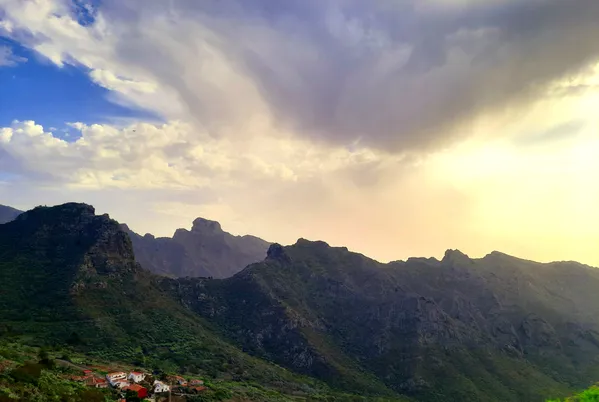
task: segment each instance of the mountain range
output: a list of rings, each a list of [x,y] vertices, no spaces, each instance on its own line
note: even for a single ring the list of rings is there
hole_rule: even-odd
[[[142,236],[131,230],[126,224],[122,224],[122,229],[128,234],[131,239],[136,259],[144,268],[159,275],[174,277],[203,277],[224,278],[229,277],[240,271],[249,264],[263,260],[270,243],[254,236],[236,236],[222,230],[221,225],[217,222],[198,217],[193,223],[191,230],[181,229],[176,230],[173,237],[156,237],[149,233]],[[0,205],[0,224],[14,220],[22,211],[6,206]]]
[[[599,378],[599,269],[572,262],[536,263],[495,252],[475,260],[456,250],[448,250],[442,260],[417,258],[383,264],[345,249],[302,239],[292,246],[269,245],[266,258],[225,279],[157,277],[135,262],[134,234],[105,215],[96,216],[92,207],[82,204],[67,204],[55,207],[39,207],[18,216],[14,221],[0,226],[0,319],[2,333],[42,342],[64,343],[87,351],[118,356],[148,365],[164,365],[182,371],[211,371],[218,376],[233,372],[244,378],[302,391],[307,396],[323,382],[334,390],[394,400],[431,401],[540,401],[588,386]]]

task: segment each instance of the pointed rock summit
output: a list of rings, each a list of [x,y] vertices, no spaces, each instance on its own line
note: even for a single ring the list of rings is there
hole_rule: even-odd
[[[222,230],[221,223],[203,218],[198,218],[193,221],[191,230],[183,229],[177,229],[172,238],[165,237],[157,238],[150,234],[141,236],[129,230],[137,260],[145,268],[157,274],[172,277],[203,277],[224,278],[232,276],[250,264],[261,261],[266,257],[266,253],[270,243],[253,236],[235,236]]]
[[[219,233],[223,232],[221,226],[219,222],[209,220],[202,218],[198,218],[193,221],[193,225],[191,230],[192,232],[211,233]]]
[[[448,249],[445,253],[441,263],[448,264],[471,264],[472,261],[469,256],[459,250]]]

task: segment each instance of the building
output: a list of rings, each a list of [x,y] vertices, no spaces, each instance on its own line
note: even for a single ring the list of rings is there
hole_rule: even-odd
[[[128,381],[124,380],[117,380],[113,382],[112,381],[111,385],[116,388],[121,389],[128,387],[130,384]]]
[[[107,388],[108,386],[108,382],[104,379],[103,378],[89,377],[86,382],[86,385],[90,387],[101,388]]]
[[[133,384],[126,387],[122,388],[123,391],[132,391],[136,393],[138,397],[142,399],[147,397],[148,395],[148,390],[145,388],[137,384]]]
[[[146,375],[145,374],[145,373],[133,371],[129,373],[128,379],[136,383],[138,383],[144,380]]]
[[[189,384],[192,385],[202,385],[205,383],[201,380],[194,379],[192,380],[191,380]]]
[[[180,376],[173,376],[171,380],[177,384],[182,386],[186,386],[187,384],[187,380],[184,378]]]
[[[128,375],[124,372],[111,372],[106,375],[106,378],[111,385],[114,386],[116,382],[121,381],[125,381]]]
[[[154,383],[154,392],[157,393],[169,392],[170,391],[170,387],[162,382],[156,380]]]

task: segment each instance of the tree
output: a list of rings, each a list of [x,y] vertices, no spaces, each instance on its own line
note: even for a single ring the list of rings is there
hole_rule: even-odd
[[[138,396],[137,392],[135,392],[131,390],[127,390],[126,392],[125,399],[128,402],[140,402],[143,400]]]

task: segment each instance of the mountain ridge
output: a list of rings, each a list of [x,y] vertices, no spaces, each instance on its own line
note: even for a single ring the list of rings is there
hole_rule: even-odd
[[[231,278],[215,281],[180,280],[175,284],[166,279],[163,284],[193,311],[217,323],[230,339],[257,356],[272,360],[288,368],[344,386],[367,372],[392,389],[424,401],[435,400],[435,393],[443,393],[448,400],[475,401],[507,401],[540,400],[552,392],[557,395],[572,387],[584,386],[599,377],[599,297],[593,289],[599,288],[599,271],[574,264],[538,263],[495,255],[487,258],[471,259],[461,252],[449,249],[443,259],[412,259],[405,262],[382,264],[341,247],[331,248],[324,242],[301,239],[292,246],[271,245],[266,261],[251,265]],[[572,290],[559,290],[563,283],[571,286]],[[511,372],[520,372],[520,378],[512,378]]]

